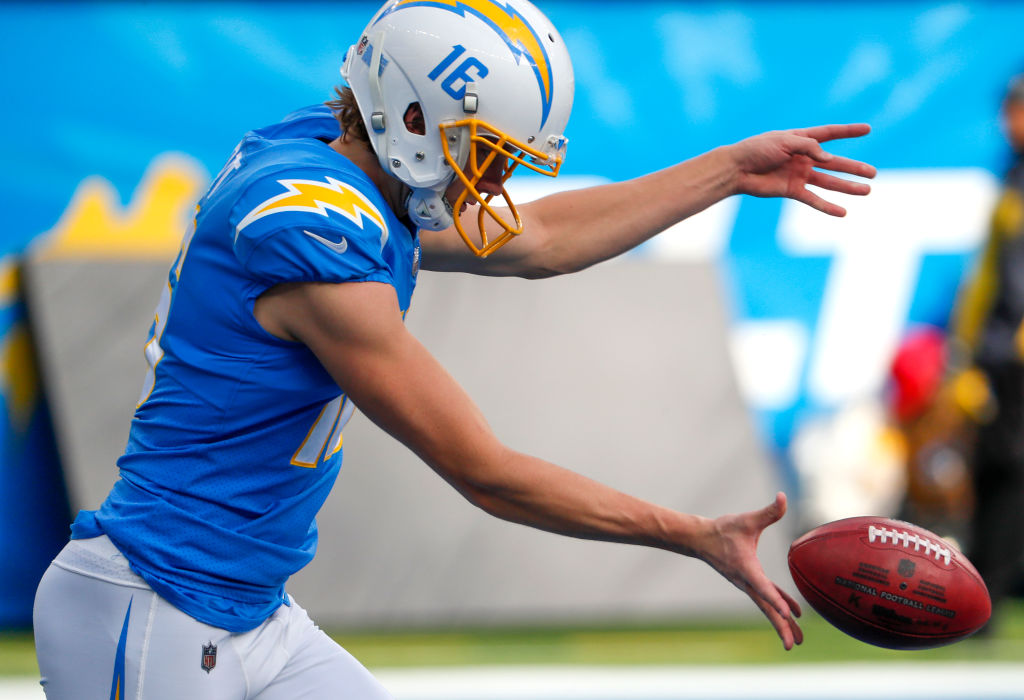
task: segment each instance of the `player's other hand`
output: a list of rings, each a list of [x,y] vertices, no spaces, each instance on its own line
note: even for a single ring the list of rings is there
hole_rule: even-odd
[[[765,573],[758,559],[756,550],[761,533],[769,526],[781,519],[786,511],[786,495],[779,492],[772,503],[761,509],[745,513],[724,515],[712,521],[709,535],[698,555],[727,579],[747,594],[769,619],[787,650],[803,642],[803,632],[795,619],[801,615],[800,607],[795,599],[770,580]]]
[[[787,197],[804,203],[829,215],[845,216],[845,208],[822,198],[807,188],[809,185],[836,192],[852,195],[867,195],[871,187],[866,183],[839,177],[823,171],[831,171],[866,178],[873,178],[877,170],[869,164],[829,153],[820,144],[837,139],[861,137],[871,132],[868,124],[842,124],[764,133],[725,147],[736,167],[735,193],[764,197]]]

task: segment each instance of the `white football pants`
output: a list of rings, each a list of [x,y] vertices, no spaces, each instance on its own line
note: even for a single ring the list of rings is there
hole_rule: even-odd
[[[34,636],[42,683],[48,700],[96,699],[127,700],[312,700],[332,699],[387,700],[391,697],[360,663],[318,628],[298,604],[283,605],[258,628],[239,635],[201,623],[169,604],[128,568],[128,563],[106,536],[70,542],[48,568],[37,589],[34,608]]]

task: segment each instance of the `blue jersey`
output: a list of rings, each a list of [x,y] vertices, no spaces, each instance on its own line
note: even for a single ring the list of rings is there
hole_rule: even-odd
[[[339,126],[326,106],[297,111],[279,124],[247,134],[196,209],[195,220],[172,267],[145,350],[151,367],[133,420],[125,453],[118,461],[120,477],[99,510],[79,513],[71,537],[86,538],[106,533],[154,590],[180,609],[203,622],[238,633],[256,627],[285,601],[284,583],[313,558],[317,541],[315,515],[331,490],[342,461],[342,430],[352,405],[307,347],[269,335],[253,318],[254,301],[266,290],[281,283],[314,281],[334,283],[372,281],[393,285],[403,315],[408,307],[418,271],[419,246],[416,234],[398,219],[366,175],[326,143],[338,136]]]

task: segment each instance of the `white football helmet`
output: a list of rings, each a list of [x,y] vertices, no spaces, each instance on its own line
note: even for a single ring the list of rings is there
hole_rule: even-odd
[[[527,0],[391,0],[375,14],[356,45],[351,46],[340,71],[352,90],[381,166],[412,189],[406,207],[415,226],[438,231],[453,225],[476,255],[484,257],[522,231],[522,221],[503,186],[501,194],[509,213],[504,218],[489,204],[494,195],[482,195],[475,186],[497,159],[504,159],[503,184],[519,164],[541,174],[557,176],[568,144],[563,133],[571,111],[574,89],[572,66],[565,44],[551,22]],[[468,198],[480,204],[476,240],[465,231],[457,214]],[[405,126],[407,110],[417,102],[423,114],[425,134],[414,133]],[[466,187],[454,203],[446,201],[445,190],[456,176]],[[485,212],[501,228],[489,234],[485,226]]]

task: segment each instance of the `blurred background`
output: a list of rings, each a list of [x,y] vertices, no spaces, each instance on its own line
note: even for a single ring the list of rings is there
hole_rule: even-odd
[[[909,425],[952,372],[945,340],[960,288],[976,265],[1012,154],[1000,118],[1009,79],[1024,71],[1024,4],[1013,2],[590,2],[549,0],[538,3],[563,34],[575,64],[576,93],[567,160],[557,181],[512,180],[521,201],[552,190],[634,177],[761,131],[838,122],[870,122],[872,135],[828,148],[879,167],[873,194],[837,221],[789,201],[729,198],[624,257],[568,278],[534,282],[422,274],[409,324],[475,397],[503,440],[647,498],[706,516],[760,507],[780,488],[790,495],[791,513],[761,544],[768,573],[792,590],[784,555],[794,536],[829,519],[864,514],[910,517],[962,543],[970,534],[969,448],[956,420],[921,437]],[[97,506],[112,482],[144,371],[142,348],[157,300],[193,205],[242,135],[295,109],[331,98],[341,59],[379,3],[378,2],[5,3],[0,6],[4,130],[0,267],[0,630],[26,630],[37,579],[66,539],[72,512]],[[403,449],[357,418],[347,432],[344,472],[320,519],[322,544],[317,559],[290,588],[325,628],[370,631],[536,626],[688,625],[749,618],[749,602],[701,565],[662,553],[562,539],[493,521],[473,510]]]

